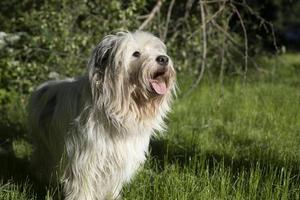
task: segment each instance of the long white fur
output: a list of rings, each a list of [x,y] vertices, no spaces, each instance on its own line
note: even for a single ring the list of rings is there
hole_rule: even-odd
[[[159,66],[155,60],[158,55],[166,55],[166,47],[159,39],[148,33],[142,32],[120,32],[114,35],[108,35],[96,46],[88,63],[87,74],[79,78],[57,81],[50,81],[43,84],[33,93],[29,107],[29,126],[35,148],[34,154],[32,159],[33,167],[38,178],[45,181],[52,180],[59,180],[63,185],[65,198],[69,200],[92,200],[115,199],[119,197],[122,186],[131,179],[135,172],[145,160],[148,149],[150,137],[157,131],[161,131],[165,128],[164,119],[169,110],[175,88],[175,73],[171,59],[168,64],[169,72],[167,77],[168,89],[167,93],[163,95],[154,95],[149,84],[149,78]],[[141,58],[136,58],[131,55],[135,51],[141,51]]]

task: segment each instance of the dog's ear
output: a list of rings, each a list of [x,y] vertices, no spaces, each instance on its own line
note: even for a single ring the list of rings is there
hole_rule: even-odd
[[[111,63],[114,56],[114,52],[116,51],[117,41],[118,43],[119,37],[116,35],[108,35],[97,45],[93,51],[88,63],[88,69],[90,78],[91,78],[95,75],[99,76],[104,75],[106,67]]]

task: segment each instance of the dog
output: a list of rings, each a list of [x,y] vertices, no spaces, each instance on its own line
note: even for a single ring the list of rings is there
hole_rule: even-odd
[[[32,95],[29,105],[29,126],[34,149],[32,160],[33,171],[40,180],[58,182],[62,184],[65,200],[92,200],[115,199],[120,198],[120,192],[123,185],[129,182],[139,168],[145,161],[151,136],[158,132],[163,131],[166,127],[164,121],[172,103],[176,90],[176,75],[171,58],[167,54],[165,45],[158,37],[146,32],[137,31],[133,32],[119,32],[115,34],[105,36],[101,42],[94,49],[87,65],[87,73],[81,77],[72,79],[49,81],[39,86]]]

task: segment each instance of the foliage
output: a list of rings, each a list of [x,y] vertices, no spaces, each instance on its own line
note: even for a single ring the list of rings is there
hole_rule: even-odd
[[[84,1],[62,0],[41,1],[27,0],[25,1],[1,1],[1,7],[0,24],[4,32],[13,32],[22,35],[20,40],[12,44],[7,45],[1,55],[0,65],[2,70],[1,85],[8,90],[14,90],[28,95],[37,84],[49,79],[50,72],[58,73],[60,78],[82,74],[85,68],[86,62],[93,47],[106,35],[117,30],[136,30],[144,19],[148,17],[147,15],[155,5],[155,1],[138,0],[134,1],[102,0],[88,0]],[[162,6],[154,19],[149,24],[146,29],[165,39],[171,55],[175,58],[176,67],[178,71],[197,73],[201,67],[203,60],[199,59],[204,50],[202,45],[204,30],[207,37],[207,69],[211,69],[214,73],[219,72],[222,67],[232,72],[242,73],[243,67],[240,63],[244,58],[244,51],[250,49],[250,45],[245,49],[242,30],[239,34],[231,30],[230,23],[233,16],[238,14],[238,5],[233,1],[217,1],[213,3],[205,3],[203,11],[206,18],[207,28],[203,30],[202,25],[199,2],[190,0],[177,2],[173,5],[171,1],[163,1]],[[240,9],[247,10],[246,6]],[[12,10],[16,12],[8,12]]]

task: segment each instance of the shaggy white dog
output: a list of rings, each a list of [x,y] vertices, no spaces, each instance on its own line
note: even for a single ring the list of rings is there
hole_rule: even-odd
[[[120,32],[114,35],[108,35],[96,46],[88,63],[87,74],[79,78],[56,81],[50,81],[43,84],[33,93],[29,107],[29,125],[35,149],[32,159],[34,170],[41,180],[61,181],[66,199],[73,200],[115,199],[119,197],[123,184],[129,181],[139,167],[145,160],[145,155],[148,149],[150,137],[157,131],[162,131],[164,127],[164,118],[170,109],[170,105],[175,89],[175,73],[172,61],[166,53],[166,48],[161,40],[148,33],[138,31],[133,33],[127,32]]]

